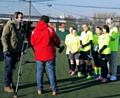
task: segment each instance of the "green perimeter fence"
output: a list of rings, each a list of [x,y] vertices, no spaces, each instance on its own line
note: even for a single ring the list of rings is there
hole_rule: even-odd
[[[69,32],[65,31],[67,32],[63,32],[57,31],[59,32],[56,32],[60,39],[60,40],[64,41],[67,34],[69,34]],[[119,46],[120,44],[120,34],[119,36]],[[78,35],[80,35],[80,32],[78,32]]]

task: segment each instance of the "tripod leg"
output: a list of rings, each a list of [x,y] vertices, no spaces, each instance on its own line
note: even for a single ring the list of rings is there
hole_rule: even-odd
[[[49,82],[49,78],[46,72],[44,72],[48,80]]]
[[[23,53],[21,56],[19,69],[18,72],[18,77],[16,87],[14,94],[14,98],[17,98],[18,84],[19,86],[20,77],[22,73],[22,65],[23,57]]]
[[[14,68],[12,72],[12,74],[14,74],[17,64],[18,66],[18,61],[17,61]]]
[[[19,86],[20,77],[22,73],[22,65],[25,64],[26,58],[25,57],[28,46],[28,42],[29,41],[25,40],[24,39],[21,51],[20,63],[18,73],[18,77],[16,87],[14,94],[14,98],[17,98],[18,84]]]

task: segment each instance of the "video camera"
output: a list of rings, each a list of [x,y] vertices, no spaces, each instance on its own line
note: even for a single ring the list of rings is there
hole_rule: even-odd
[[[34,24],[30,21],[23,21],[22,23],[21,21],[19,28],[19,32],[21,32],[26,38],[30,38],[31,33],[34,28],[36,28],[31,24]],[[59,53],[62,53],[64,49],[64,46],[57,46],[55,47],[59,48]]]
[[[32,31],[34,28],[32,25],[33,23],[30,21],[24,21],[20,23],[20,26],[19,31],[24,35],[25,35],[26,38],[30,38],[30,35]]]

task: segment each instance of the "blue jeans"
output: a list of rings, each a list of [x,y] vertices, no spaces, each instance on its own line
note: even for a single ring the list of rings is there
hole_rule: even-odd
[[[10,54],[9,54],[6,52],[4,52],[4,60],[5,64],[4,75],[4,85],[5,87],[9,87],[12,82],[13,84],[12,77],[12,72],[15,68],[15,65],[18,59],[19,54],[17,53],[19,52],[10,52]]]
[[[37,80],[37,84],[38,90],[44,91],[43,90],[43,76],[45,69],[45,62],[48,69],[49,76],[50,84],[52,87],[52,91],[57,91],[58,90],[57,85],[56,78],[56,74],[55,70],[56,72],[55,68],[56,64],[55,63],[55,59],[47,61],[44,62],[42,61],[36,61],[37,63],[37,72],[36,76]]]

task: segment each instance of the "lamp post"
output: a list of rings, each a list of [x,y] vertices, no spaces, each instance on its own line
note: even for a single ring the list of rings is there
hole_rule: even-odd
[[[9,18],[11,18],[10,13],[10,8],[9,11]]]
[[[31,2],[33,1],[30,0],[29,3],[29,22],[31,19]]]
[[[51,4],[47,4],[47,5],[49,8],[49,12],[48,16],[50,16],[50,8],[52,5]]]
[[[30,0],[29,1],[27,0],[19,0],[21,1],[30,3],[29,4],[29,22],[31,19],[31,10],[32,2],[34,1]],[[47,5],[49,8],[50,11],[50,7],[53,5],[49,4]],[[40,0],[37,2],[42,1],[50,1],[48,0]]]

